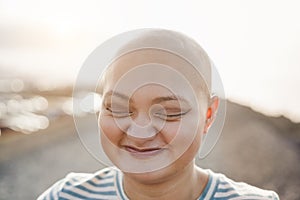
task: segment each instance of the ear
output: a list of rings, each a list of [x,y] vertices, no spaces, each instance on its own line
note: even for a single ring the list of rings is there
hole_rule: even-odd
[[[209,106],[206,113],[206,118],[204,130],[204,133],[207,133],[214,120],[215,119],[219,104],[219,98],[216,96],[212,96],[209,102]]]

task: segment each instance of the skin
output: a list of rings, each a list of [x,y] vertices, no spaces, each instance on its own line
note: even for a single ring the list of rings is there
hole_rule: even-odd
[[[115,61],[108,69],[101,83],[101,92],[103,96],[103,105],[99,117],[99,125],[102,130],[101,139],[103,149],[117,167],[126,160],[122,160],[123,155],[130,157],[130,161],[140,163],[151,161],[174,159],[174,161],[159,169],[142,173],[135,173],[131,171],[124,171],[124,180],[123,184],[126,195],[131,199],[197,199],[205,188],[208,178],[207,173],[195,165],[194,158],[198,151],[201,144],[201,137],[206,133],[213,121],[213,116],[218,106],[218,99],[210,96],[201,78],[195,74],[195,69],[188,63],[177,56],[157,50],[141,50],[124,56]],[[146,75],[142,71],[136,71],[133,77],[129,72],[137,67],[148,63],[157,63],[169,66],[181,74],[183,78],[178,77],[170,71],[165,74],[160,71],[147,71]],[[159,147],[158,153],[140,156],[139,150],[136,157],[136,151],[132,152],[132,148],[143,149]],[[150,83],[151,77],[160,76],[166,85]],[[134,77],[140,77],[146,83],[137,88],[132,87],[140,82]],[[189,138],[186,147],[182,149],[185,139]],[[178,98],[164,98],[169,96]],[[149,133],[154,129],[154,134]],[[115,95],[114,91],[121,95]],[[149,162],[149,166],[154,163]]]

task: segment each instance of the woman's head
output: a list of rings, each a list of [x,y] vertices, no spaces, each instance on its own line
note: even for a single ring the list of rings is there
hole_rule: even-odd
[[[212,98],[210,94],[210,84],[205,77],[210,70],[209,59],[202,49],[187,37],[174,32],[163,30],[148,31],[143,35],[130,41],[120,50],[120,54],[107,69],[102,78],[100,87],[103,98],[102,108],[99,117],[99,123],[101,130],[101,140],[104,151],[115,165],[123,171],[131,173],[142,173],[160,170],[175,171],[184,167],[192,162],[200,146],[202,137],[210,126],[213,112],[217,110],[218,102],[217,98]],[[186,55],[192,54],[187,58],[173,52],[178,52],[178,48]],[[205,73],[200,72],[192,63],[201,64],[200,69],[204,69]],[[178,45],[169,42],[180,42]],[[123,51],[128,49],[132,51]],[[162,48],[154,48],[156,46]]]

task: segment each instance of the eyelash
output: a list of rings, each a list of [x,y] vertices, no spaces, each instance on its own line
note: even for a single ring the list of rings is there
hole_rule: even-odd
[[[113,114],[118,115],[120,115],[124,114],[125,115],[126,113],[126,116],[129,116],[133,114],[132,112],[128,112],[118,111],[113,111],[110,107],[106,107],[106,110]]]
[[[154,115],[164,120],[170,121],[175,120],[180,117],[186,114],[188,112],[180,112],[182,113],[174,114],[167,114],[155,113]],[[117,111],[113,111],[110,107],[106,107],[106,110],[113,114],[116,117],[127,117],[132,115],[134,113],[132,112],[127,112]]]
[[[182,112],[184,113],[172,114],[164,114],[156,113],[156,115],[160,118],[164,119],[168,121],[168,119],[171,120],[178,119],[176,118],[181,117],[187,113],[188,112]]]

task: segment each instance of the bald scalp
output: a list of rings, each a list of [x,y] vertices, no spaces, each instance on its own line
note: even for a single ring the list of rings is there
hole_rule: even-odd
[[[98,92],[102,94],[106,84],[109,80],[118,78],[123,73],[136,66],[148,63],[157,63],[167,65],[173,68],[183,75],[191,84],[195,89],[195,93],[202,96],[204,94],[205,98],[209,99],[211,95],[211,63],[209,58],[206,53],[196,41],[180,33],[173,31],[162,29],[146,29],[138,33],[139,34],[132,38],[120,48],[116,52],[116,58],[106,69],[101,78]]]
[[[165,65],[174,69],[186,79],[193,88],[196,94],[205,97],[207,100],[210,96],[209,90],[206,82],[194,67],[186,60],[179,56],[164,50],[156,49],[144,49],[136,50],[121,56],[110,65],[104,73],[100,83],[100,93],[102,94],[105,89],[105,85],[112,82],[116,82],[124,75],[129,71],[134,68],[145,64],[154,63]]]

